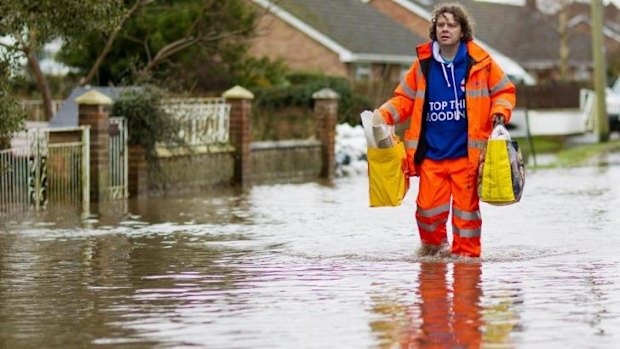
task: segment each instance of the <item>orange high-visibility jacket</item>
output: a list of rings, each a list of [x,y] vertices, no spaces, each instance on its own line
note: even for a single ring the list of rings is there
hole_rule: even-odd
[[[468,58],[467,76],[465,85],[466,105],[466,115],[468,122],[468,148],[469,168],[471,175],[476,175],[479,164],[481,151],[486,147],[486,143],[492,131],[492,116],[496,114],[502,114],[507,124],[510,119],[512,110],[516,104],[515,87],[497,64],[491,58],[488,53],[472,41],[467,42]],[[396,89],[393,97],[381,106],[379,110],[388,124],[402,123],[411,118],[410,126],[405,132],[404,138],[407,154],[409,175],[414,176],[419,175],[418,166],[424,156],[424,117],[427,113],[427,81],[426,76],[432,55],[432,46],[430,41],[417,47],[417,58]]]

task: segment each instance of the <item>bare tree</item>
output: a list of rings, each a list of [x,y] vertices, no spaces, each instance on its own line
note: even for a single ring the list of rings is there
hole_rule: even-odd
[[[570,6],[577,0],[538,0],[537,2],[539,10],[550,18],[554,28],[558,34],[559,38],[559,61],[560,79],[563,81],[569,81],[569,66],[570,46],[571,32],[569,26]]]

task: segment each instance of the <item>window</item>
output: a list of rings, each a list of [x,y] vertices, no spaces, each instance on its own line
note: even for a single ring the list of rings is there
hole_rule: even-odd
[[[357,63],[356,65],[355,63],[354,79],[357,81],[369,81],[371,78],[371,64],[369,63]]]

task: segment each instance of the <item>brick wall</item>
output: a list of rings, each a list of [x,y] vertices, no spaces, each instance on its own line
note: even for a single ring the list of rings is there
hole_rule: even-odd
[[[174,194],[193,191],[200,189],[236,185],[244,187],[254,184],[280,182],[300,182],[322,178],[333,179],[335,171],[335,129],[339,95],[327,87],[314,93],[315,140],[288,140],[273,142],[251,142],[251,131],[250,118],[253,95],[243,87],[237,86],[222,94],[231,105],[230,120],[230,144],[221,146],[204,146],[189,148],[158,148],[156,156],[147,164],[145,154],[135,147],[130,147],[130,194],[135,195],[145,194],[156,195],[168,193]],[[149,189],[144,190],[145,184]]]
[[[381,12],[392,18],[397,22],[406,27],[414,33],[422,38],[429,38],[429,30],[430,22],[426,19],[421,18],[405,9],[399,5],[390,0],[374,0],[370,3]]]
[[[579,102],[580,90],[582,86],[576,83],[569,82],[567,83],[558,83],[546,85],[537,85],[531,86],[517,85],[517,107],[533,109],[546,109],[569,108],[579,108]]]
[[[96,201],[103,201],[107,200],[109,185],[109,151],[108,147],[109,143],[109,105],[81,104],[79,107],[79,113],[78,120],[80,126],[86,125],[90,126],[90,199]]]
[[[256,142],[251,144],[252,180],[255,184],[280,182],[284,181],[289,182],[299,182],[311,180],[315,180],[320,177],[322,168],[322,145],[320,141],[306,140],[291,140],[289,141],[267,142]]]
[[[234,178],[234,154],[233,149],[227,151],[211,152],[198,152],[182,154],[176,154],[172,153],[158,156],[149,166],[148,177],[148,192],[150,196],[158,196],[168,192],[177,194],[196,190],[232,185]],[[251,151],[250,158],[252,172],[250,176],[253,184],[260,184],[282,182],[300,182],[314,180],[321,176],[322,164],[322,145],[320,141],[314,140],[287,140],[271,142],[253,142],[250,146]]]
[[[156,196],[168,192],[176,194],[221,186],[231,186],[234,176],[234,150],[231,146],[215,150],[211,149],[188,151],[170,149],[166,154],[161,153],[149,164],[148,179],[148,191],[150,196]]]
[[[311,71],[320,71],[326,74],[348,77],[348,72],[347,67],[344,63],[340,62],[338,55],[320,44],[303,33],[271,14],[265,14],[260,18],[257,30],[257,34],[251,45],[249,53],[253,56],[266,56],[273,59],[277,58],[281,58],[286,62],[288,66],[294,70]]]
[[[57,131],[49,133],[49,144],[63,143],[76,142],[82,142],[82,131],[72,130],[70,131],[63,131],[61,132]]]

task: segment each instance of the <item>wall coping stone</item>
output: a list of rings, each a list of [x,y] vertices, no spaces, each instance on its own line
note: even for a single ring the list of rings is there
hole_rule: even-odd
[[[282,140],[280,141],[273,141],[253,142],[249,145],[251,150],[259,150],[278,149],[285,148],[308,147],[316,147],[322,145],[321,141],[317,140]]]
[[[189,156],[206,154],[227,153],[234,152],[235,150],[234,146],[227,144],[221,145],[199,145],[195,146],[179,147],[175,147],[157,146],[155,152],[156,150],[156,157],[161,158],[165,158],[179,156]]]
[[[76,98],[75,101],[78,105],[112,105],[113,103],[112,99],[104,94],[93,89],[93,90],[87,92]]]
[[[312,98],[315,99],[339,99],[340,97],[338,93],[337,93],[333,90],[329,88],[324,88],[312,94]]]
[[[226,91],[222,94],[222,97],[226,99],[242,99],[253,100],[254,98],[254,94],[248,90],[242,87],[242,86],[237,85],[232,88]]]

